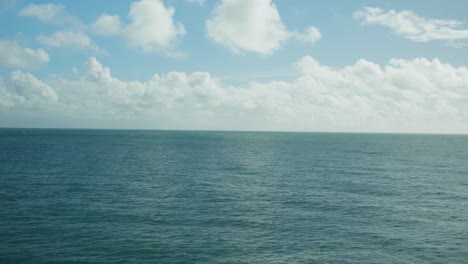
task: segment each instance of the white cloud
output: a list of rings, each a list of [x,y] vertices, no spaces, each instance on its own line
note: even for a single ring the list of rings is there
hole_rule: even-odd
[[[96,50],[98,49],[96,45],[90,38],[88,35],[80,31],[68,31],[58,31],[50,35],[41,34],[37,37],[37,41],[42,44],[45,45],[57,48],[66,48],[87,49],[92,49]]]
[[[111,76],[110,69],[106,67],[103,67],[99,61],[94,57],[91,57],[87,62],[86,64],[88,73],[86,77],[91,81],[95,81],[99,83],[108,83],[112,81],[113,79]]]
[[[40,82],[50,89],[57,93],[58,101],[54,101],[52,96],[43,96],[65,117],[93,120],[132,120],[144,128],[221,129],[295,130],[331,131],[423,132],[451,132],[468,133],[468,68],[445,64],[436,59],[430,60],[423,58],[409,60],[393,59],[387,65],[381,66],[363,59],[352,65],[337,69],[322,65],[312,57],[306,56],[296,63],[298,77],[291,81],[252,82],[242,86],[234,86],[223,83],[208,73],[198,72],[193,73],[173,72],[155,76],[147,81],[123,81],[111,75],[110,69],[105,67],[95,58],[91,58],[86,65],[86,72],[79,80],[59,79],[48,79]],[[0,88],[0,102],[10,102],[4,94],[16,94],[8,83],[5,90]],[[11,109],[23,108],[21,100],[15,100],[13,105],[2,105]],[[18,75],[25,79],[34,80],[33,76]],[[116,122],[122,127],[128,127],[124,122]],[[25,97],[26,92],[15,92]],[[46,104],[40,104],[44,109],[48,109]]]
[[[175,8],[171,7],[166,7],[161,0],[141,0],[131,3],[130,10],[128,16],[130,23],[121,26],[119,17],[114,15],[102,14],[93,25],[93,28],[96,33],[104,35],[118,35],[126,39],[129,45],[144,52],[166,51],[171,51],[177,43],[178,39],[186,34],[183,24],[174,21]]]
[[[373,24],[387,27],[406,38],[414,41],[427,42],[437,40],[445,40],[455,45],[460,45],[455,41],[459,40],[468,39],[468,29],[462,29],[459,27],[465,23],[461,21],[446,19],[432,19],[423,17],[416,14],[409,10],[405,10],[398,12],[394,10],[385,10],[380,8],[370,7],[366,7],[359,10],[354,13],[354,18],[359,21],[364,25]]]
[[[294,37],[300,41],[307,43],[315,43],[321,39],[321,34],[320,30],[316,27],[312,26],[308,26],[304,31],[304,33],[292,33]]]
[[[65,6],[58,4],[52,4],[31,4],[25,7],[19,11],[19,15],[25,17],[33,17],[44,23],[65,24],[80,25],[81,23],[78,19],[72,16],[65,11]]]
[[[58,97],[53,88],[28,73],[24,73],[20,71],[15,71],[10,74],[10,76],[4,80],[0,79],[0,107],[5,107],[9,108],[19,104],[24,108],[35,110],[42,108],[49,108],[58,102]]]
[[[306,42],[313,43],[320,39],[320,31],[315,27],[310,27],[306,29],[306,33],[297,33],[289,32],[283,22],[275,4],[270,0],[222,0],[214,9],[211,13],[210,17],[206,20],[206,28],[208,36],[216,43],[221,44],[229,48],[235,53],[239,53],[243,51],[253,52],[263,54],[270,54],[279,49],[289,38],[294,37]]]
[[[37,36],[36,40],[43,45],[56,48],[90,49],[96,51],[106,53],[100,49],[86,33],[88,29],[79,19],[66,12],[65,7],[59,4],[30,4],[19,11],[19,16],[30,17],[34,17],[44,23],[65,24],[71,28],[64,30],[60,30],[48,35],[42,33]],[[109,30],[109,28],[100,28],[103,30]],[[103,27],[104,22],[101,21],[101,27]]]
[[[19,15],[22,16],[36,17],[39,21],[44,22],[49,22],[54,20],[62,16],[65,12],[64,6],[63,5],[53,4],[43,4],[41,5],[31,4],[26,7],[20,10]]]
[[[126,26],[123,31],[124,36],[126,37],[130,44],[143,50],[144,51],[151,51],[169,48],[177,38],[185,34],[185,30],[183,25],[179,23],[175,23],[173,20],[175,9],[171,7],[165,7],[163,2],[159,0],[140,0],[142,1],[132,3],[130,7],[129,17],[132,22]]]
[[[248,0],[222,0],[220,4],[215,7],[210,17],[206,22],[207,35],[215,42],[226,46],[235,52],[248,51],[265,54],[269,54],[280,48],[280,46],[288,39],[288,32],[275,5],[269,0],[258,0],[254,1]]]
[[[92,30],[97,34],[102,35],[116,35],[120,34],[121,30],[121,24],[120,17],[116,15],[109,15],[105,13],[98,18],[92,26]]]
[[[49,62],[49,57],[47,53],[42,49],[33,49],[21,47],[16,41],[10,40],[0,40],[0,64],[10,67],[29,68],[33,68],[46,63]]]

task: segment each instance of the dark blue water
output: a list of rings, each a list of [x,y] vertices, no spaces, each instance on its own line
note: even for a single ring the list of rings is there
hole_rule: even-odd
[[[0,263],[468,263],[468,136],[289,133],[133,131],[53,130],[0,130]]]

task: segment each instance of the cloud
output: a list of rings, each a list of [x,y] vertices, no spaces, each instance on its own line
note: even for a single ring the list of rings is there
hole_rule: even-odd
[[[321,34],[320,30],[316,27],[312,26],[308,26],[304,31],[304,33],[292,33],[295,38],[305,43],[311,43],[311,44],[315,43],[321,39]]]
[[[41,49],[34,49],[21,47],[16,41],[10,40],[0,40],[0,64],[10,67],[27,68],[34,68],[46,63],[49,62],[49,58],[48,53]]]
[[[102,14],[93,25],[94,32],[103,35],[115,35],[126,39],[129,45],[144,52],[172,51],[180,37],[186,34],[183,24],[174,21],[173,17],[175,12],[174,7],[166,7],[161,0],[142,0],[134,2],[130,5],[130,10],[128,16],[130,23],[125,25],[121,25],[119,16],[114,15]]]
[[[71,27],[72,29],[60,30],[48,35],[42,33],[37,36],[36,39],[40,44],[56,48],[90,49],[96,51],[103,52],[84,31],[88,30],[82,22],[77,18],[65,11],[65,6],[58,4],[30,4],[19,11],[19,15],[25,17],[33,17],[44,23],[61,24]],[[105,29],[109,31],[109,28]]]
[[[205,21],[208,37],[216,43],[226,46],[234,52],[239,53],[243,51],[259,53],[260,54],[271,54],[280,48],[289,38],[294,37],[306,42],[313,43],[320,39],[320,31],[314,27],[307,28],[306,33],[297,33],[289,32],[283,22],[275,4],[268,0],[222,0],[214,9],[211,13],[210,17]]]
[[[288,39],[288,32],[275,5],[269,0],[259,0],[255,1],[247,0],[223,0],[215,8],[212,12],[210,17],[206,22],[206,28],[209,37],[215,42],[226,46],[235,52],[248,51],[265,54],[269,54],[280,48],[280,46]]]
[[[342,131],[406,132],[449,132],[468,133],[468,69],[464,67],[455,67],[435,59],[393,59],[383,66],[361,59],[354,64],[340,68],[334,68],[321,64],[309,55],[295,63],[297,78],[291,81],[251,82],[245,85],[235,86],[224,83],[207,72],[186,73],[182,72],[171,72],[160,75],[156,74],[148,81],[123,81],[113,76],[110,70],[93,57],[88,61],[84,73],[79,80],[56,78],[35,82],[45,85],[31,85],[35,94],[44,94],[41,106],[45,111],[50,108],[45,102],[49,102],[56,111],[67,118],[81,118],[87,120],[132,120],[144,128],[275,130]],[[24,109],[23,101],[16,100],[7,107],[5,94],[27,97],[27,91],[17,92],[19,86],[4,83],[0,93],[0,101],[5,109]],[[36,80],[30,75],[17,73],[17,79]],[[57,101],[47,92],[36,92],[51,90],[57,94]],[[127,127],[125,122],[116,122],[122,127]]]
[[[173,22],[173,16],[175,12],[175,9],[171,7],[166,8],[162,2],[157,0],[144,0],[132,3],[130,7],[129,17],[132,22],[126,26],[123,31],[124,36],[126,37],[130,44],[145,51],[154,51],[160,49],[166,49],[170,47],[177,38],[185,34],[185,30],[183,24]]]
[[[119,35],[121,31],[121,24],[120,17],[116,15],[109,15],[105,13],[100,15],[100,16],[94,23],[91,27],[93,32],[100,35],[108,35],[110,36],[115,35]]]
[[[19,15],[23,17],[33,17],[44,23],[63,24],[69,24],[77,26],[82,24],[78,19],[67,13],[64,6],[59,4],[52,4],[31,4],[25,7],[19,11]]]
[[[398,12],[394,10],[386,10],[374,7],[366,7],[359,10],[354,13],[354,19],[361,22],[362,25],[369,25],[373,24],[387,27],[407,39],[420,42],[427,42],[437,40],[445,40],[454,45],[461,45],[456,41],[461,40],[468,39],[468,29],[463,29],[459,28],[465,23],[461,21],[445,19],[432,19],[423,17],[416,14],[409,10],[405,10]]]
[[[53,4],[43,4],[41,5],[31,4],[26,7],[20,10],[19,15],[22,16],[36,17],[39,21],[44,22],[50,22],[56,20],[58,18],[63,16],[65,12],[64,6],[63,5]]]
[[[74,31],[70,30],[70,31],[64,30],[66,31],[58,31],[50,35],[41,34],[37,37],[37,41],[42,44],[52,47],[59,48],[68,48],[85,49],[89,49],[98,50],[97,45],[92,41],[88,35],[80,31]]]
[[[92,81],[94,81],[98,83],[110,83],[113,79],[111,76],[110,69],[102,66],[100,62],[94,57],[92,57],[86,62],[87,70],[88,74],[87,74],[86,78]]]
[[[10,76],[4,80],[0,78],[0,107],[4,107],[8,108],[13,107],[16,105],[20,105],[24,108],[34,110],[44,108],[49,108],[55,104],[58,100],[58,97],[53,88],[28,73],[24,73],[20,71],[15,71],[10,74]]]

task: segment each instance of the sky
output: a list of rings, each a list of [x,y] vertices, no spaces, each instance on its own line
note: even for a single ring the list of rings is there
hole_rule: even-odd
[[[427,133],[468,133],[468,1],[460,0],[440,1],[369,1],[243,0],[108,0],[52,1],[0,0],[0,127],[144,129],[233,130],[346,132]]]

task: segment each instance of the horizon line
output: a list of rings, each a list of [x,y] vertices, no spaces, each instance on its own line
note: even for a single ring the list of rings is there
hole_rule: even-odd
[[[373,134],[396,135],[441,135],[464,136],[468,136],[468,132],[466,133],[454,133],[446,132],[442,133],[436,132],[388,132],[366,131],[318,131],[296,130],[248,130],[212,129],[180,129],[172,128],[174,129],[166,128],[168,129],[158,128],[103,128],[81,127],[11,127],[6,127],[0,126],[0,130],[18,130],[22,129],[31,130],[87,130],[130,131],[145,131],[188,132],[218,132],[261,133],[299,133],[322,134]]]

